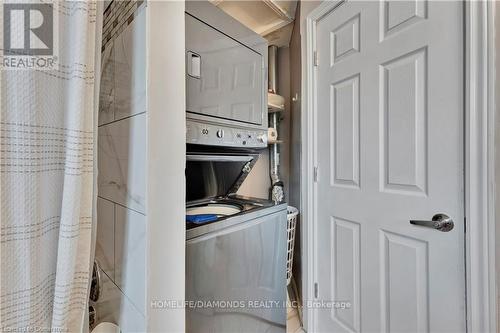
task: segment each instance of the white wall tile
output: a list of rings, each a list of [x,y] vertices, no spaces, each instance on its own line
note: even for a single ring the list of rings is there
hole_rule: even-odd
[[[126,27],[122,33],[118,36],[114,42],[115,76],[114,75],[116,92],[115,99],[115,120],[146,111],[146,45],[145,30],[146,26],[145,17],[145,10],[139,10],[136,15],[132,23]]]
[[[146,328],[145,317],[136,309],[132,303],[119,289],[105,274],[101,274],[101,281],[102,291],[100,299],[96,302],[90,302],[96,308],[97,319],[96,324],[103,322],[110,322],[118,325],[122,333],[135,332],[146,332]]]
[[[141,214],[117,205],[115,211],[116,215],[115,226],[115,283],[132,302],[141,313],[145,314],[145,293],[146,259],[145,249],[146,245],[145,236],[146,231],[145,216]]]
[[[114,120],[115,94],[115,81],[114,77],[115,73],[115,67],[113,42],[109,42],[112,44],[107,47],[101,56],[101,75],[99,99],[99,105],[98,124],[101,125],[110,122]]]
[[[124,297],[123,295],[117,287],[105,273],[101,271],[101,281],[100,279],[101,293],[99,298],[96,303],[91,301],[91,305],[95,306],[96,314],[96,324],[102,322],[110,322],[118,324],[120,311],[121,298]]]
[[[126,297],[123,297],[120,309],[119,322],[120,329],[122,333],[126,333],[133,332],[135,333],[140,332],[146,332],[146,325],[145,316],[138,312],[136,308],[132,304]]]
[[[146,146],[146,119],[145,114],[141,114],[123,120],[99,127],[98,134],[98,191],[99,196],[141,212],[145,212]]]
[[[112,279],[114,279],[114,203],[98,197],[97,202],[97,232],[96,239],[95,258],[99,263],[102,270]]]

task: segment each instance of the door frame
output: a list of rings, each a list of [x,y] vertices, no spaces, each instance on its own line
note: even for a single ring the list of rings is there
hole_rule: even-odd
[[[494,9],[494,2],[486,1],[464,1],[464,108],[464,146],[465,242],[466,295],[464,295],[466,308],[466,323],[468,332],[496,332],[495,229],[495,115],[494,80],[495,76]],[[303,317],[304,329],[309,332],[314,332],[317,324],[317,311],[309,303],[315,299],[315,285],[317,273],[317,251],[316,247],[317,213],[315,170],[317,163],[315,135],[317,108],[314,92],[316,88],[316,70],[314,60],[316,45],[316,24],[325,15],[334,10],[346,0],[324,1],[307,15],[305,22],[305,36],[302,40],[302,48],[305,49],[303,67],[302,129],[301,168],[302,242],[302,263]]]

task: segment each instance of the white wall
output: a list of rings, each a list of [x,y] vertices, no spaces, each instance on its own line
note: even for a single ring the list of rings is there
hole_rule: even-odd
[[[319,1],[307,0],[305,1],[300,1],[300,8],[301,12],[300,17],[301,35],[305,37],[305,24],[307,16],[313,10],[323,1]],[[303,50],[305,50],[305,47],[303,42]],[[304,38],[303,41],[304,43]]]
[[[147,332],[185,332],[185,315],[183,309],[160,309],[150,307],[152,300],[168,300],[183,301],[185,297],[185,181],[184,173],[185,165],[185,62],[184,58],[185,48],[184,2],[176,1],[148,1],[147,10],[147,45],[148,103],[147,136],[148,147],[147,156],[147,205],[146,210],[148,218],[147,241],[147,315]]]

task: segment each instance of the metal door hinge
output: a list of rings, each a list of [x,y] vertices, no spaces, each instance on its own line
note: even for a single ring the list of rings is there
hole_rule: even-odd
[[[314,168],[313,174],[314,172],[313,176],[314,178],[314,182],[317,182],[318,180],[318,168],[316,165]]]
[[[318,53],[319,52],[315,51],[313,53],[313,58],[314,66],[317,67],[318,65]]]
[[[318,298],[318,283],[315,283],[314,286],[314,297],[317,298]]]

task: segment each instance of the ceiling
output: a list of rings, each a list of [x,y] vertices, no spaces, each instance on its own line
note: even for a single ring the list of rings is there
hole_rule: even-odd
[[[292,31],[296,8],[297,8],[297,0],[288,1],[274,0],[234,1],[236,0],[210,0],[210,2],[243,24],[268,40],[270,45],[276,45],[280,47],[284,46],[288,46]]]

